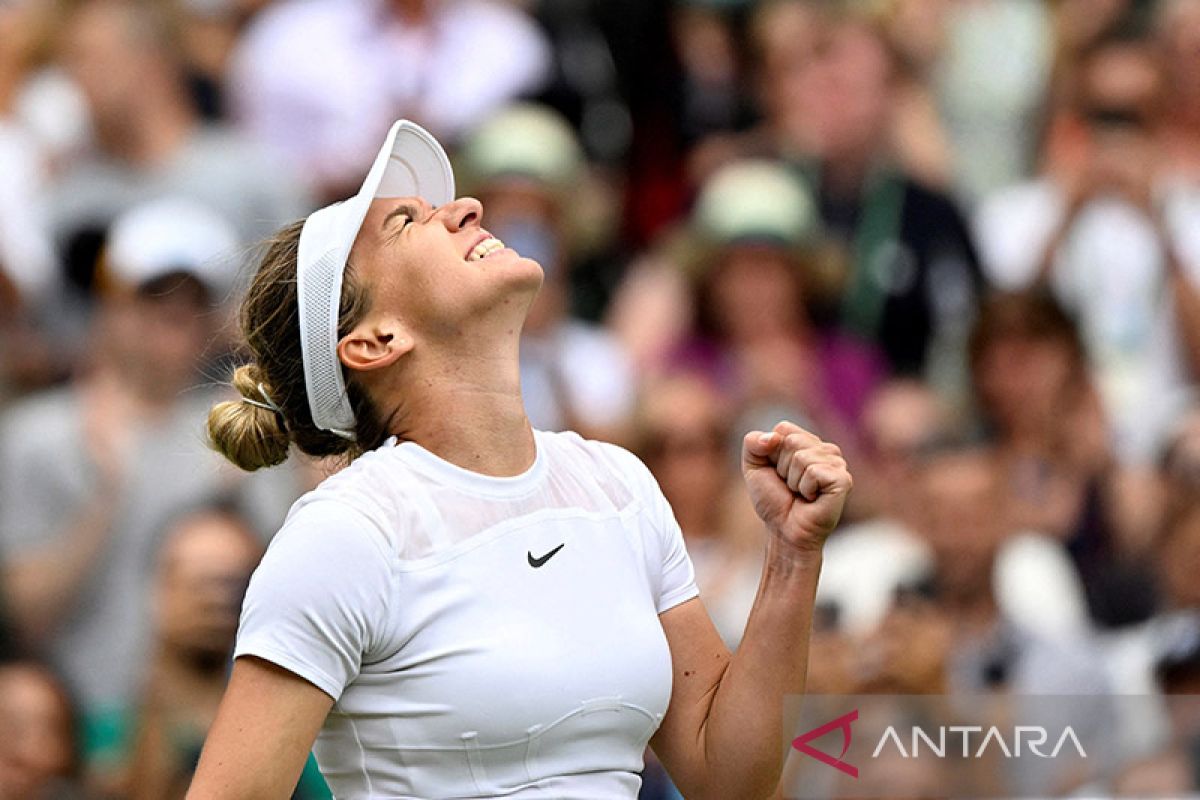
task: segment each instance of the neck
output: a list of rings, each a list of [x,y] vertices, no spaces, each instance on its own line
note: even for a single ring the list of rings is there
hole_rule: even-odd
[[[518,328],[498,353],[469,347],[445,356],[429,355],[422,358],[415,350],[404,381],[405,386],[420,386],[421,392],[397,392],[402,398],[394,432],[401,439],[415,442],[444,460],[465,469],[491,476],[513,476],[526,471],[535,460],[536,447],[520,391],[517,345]]]
[[[847,152],[827,160],[822,167],[822,181],[827,191],[835,196],[843,198],[853,198],[861,194],[871,170],[873,160],[869,152]]]

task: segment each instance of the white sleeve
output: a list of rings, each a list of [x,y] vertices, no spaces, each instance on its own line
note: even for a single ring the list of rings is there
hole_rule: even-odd
[[[686,549],[682,532],[667,501],[655,481],[654,490],[657,497],[657,512],[661,559],[660,581],[656,600],[658,614],[699,595],[699,591],[695,581],[694,568]]]
[[[647,526],[644,544],[646,566],[657,611],[661,613],[699,594],[692,563],[686,548],[681,529],[668,502],[651,472],[634,454],[614,445],[604,445],[613,465],[645,507],[643,513]]]
[[[251,579],[243,605],[234,657],[251,655],[272,662],[304,678],[337,700],[346,686],[356,678],[364,659],[380,642],[386,625],[393,571],[380,535],[366,517],[343,505],[331,502],[316,502],[300,507],[290,516],[272,542]]]

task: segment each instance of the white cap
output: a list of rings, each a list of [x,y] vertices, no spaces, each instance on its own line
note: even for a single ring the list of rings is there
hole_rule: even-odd
[[[136,287],[174,272],[186,272],[201,281],[215,299],[223,299],[232,288],[237,276],[239,241],[237,232],[232,223],[206,205],[186,197],[166,197],[138,205],[121,214],[109,228],[105,252],[105,267],[110,277],[123,284]]]
[[[420,196],[436,207],[453,201],[455,192],[453,171],[445,151],[430,133],[410,121],[400,120],[394,123],[360,190],[353,198],[322,208],[308,216],[301,231],[298,250],[297,283],[301,345],[308,403],[315,426],[348,439],[354,439],[355,417],[347,395],[337,350],[340,300],[343,276],[349,253],[373,200],[380,197]]]

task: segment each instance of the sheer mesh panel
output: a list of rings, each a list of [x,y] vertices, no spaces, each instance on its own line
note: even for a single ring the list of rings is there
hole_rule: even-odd
[[[632,513],[640,504],[627,480],[637,480],[636,476],[623,474],[629,466],[608,452],[597,452],[573,437],[538,432],[538,440],[545,463],[537,478],[522,479],[507,496],[488,496],[446,479],[444,475],[428,469],[429,454],[422,455],[415,444],[386,445],[357,459],[350,467],[334,476],[316,493],[330,492],[338,496],[355,495],[354,504],[369,509],[382,530],[395,532],[393,543],[401,559],[419,559],[457,545],[501,525],[512,525],[529,515],[543,515],[556,509],[602,515]],[[405,487],[399,497],[395,487]]]

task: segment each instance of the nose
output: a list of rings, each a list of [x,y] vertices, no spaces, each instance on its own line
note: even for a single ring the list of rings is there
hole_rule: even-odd
[[[470,227],[479,228],[483,217],[483,206],[476,198],[464,197],[440,207],[439,212],[443,219],[444,223],[451,232],[456,232]]]

